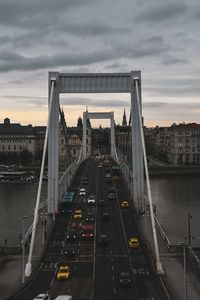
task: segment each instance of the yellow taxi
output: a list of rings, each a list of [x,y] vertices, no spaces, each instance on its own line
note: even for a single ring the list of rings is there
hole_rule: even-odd
[[[78,220],[82,220],[83,217],[82,210],[75,210],[73,217],[73,219]]]
[[[69,265],[61,265],[58,270],[57,273],[56,278],[59,280],[65,279],[65,280],[69,278],[70,274],[70,269]]]
[[[138,249],[140,247],[140,243],[138,239],[139,238],[133,237],[131,237],[128,242],[129,247],[131,248]]]
[[[122,201],[121,203],[121,207],[124,208],[129,208],[129,202],[125,200],[126,201]]]

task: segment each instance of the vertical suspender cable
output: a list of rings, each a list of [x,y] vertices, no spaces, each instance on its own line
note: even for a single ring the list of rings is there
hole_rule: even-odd
[[[36,229],[38,217],[38,213],[40,200],[41,195],[42,183],[46,154],[47,149],[47,145],[49,130],[50,120],[51,116],[51,112],[53,96],[54,86],[55,82],[53,79],[51,82],[51,89],[49,107],[48,118],[46,131],[45,135],[45,139],[44,143],[42,160],[40,174],[38,189],[36,203],[34,211],[34,218],[32,232],[30,247],[29,252],[28,261],[26,265],[25,272],[25,276],[28,277],[31,275],[32,267],[32,257],[34,245]]]
[[[145,145],[143,128],[141,110],[140,106],[139,91],[137,78],[135,81],[134,79],[136,90],[136,95],[138,112],[139,116],[140,128],[141,139],[143,152],[144,162],[145,172],[146,176],[147,190],[148,197],[150,210],[151,221],[153,234],[153,238],[155,250],[156,258],[156,265],[157,271],[159,274],[163,274],[164,273],[160,259],[158,244],[156,229],[154,215],[152,201],[152,197],[150,183],[148,168],[147,161],[146,150]]]

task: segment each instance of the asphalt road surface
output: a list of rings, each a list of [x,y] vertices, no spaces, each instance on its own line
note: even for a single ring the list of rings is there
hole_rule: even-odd
[[[106,174],[110,172],[112,175],[112,164],[105,166],[93,158],[84,162],[80,167],[74,179],[70,190],[75,192],[73,211],[71,214],[60,213],[56,218],[55,226],[47,245],[45,253],[41,261],[39,269],[33,281],[21,292],[12,299],[30,300],[40,293],[48,292],[51,298],[51,300],[62,294],[69,294],[73,296],[73,300],[135,300],[156,300],[160,299],[155,284],[154,275],[149,266],[148,260],[144,253],[142,243],[139,249],[130,249],[128,246],[128,240],[133,236],[140,238],[131,208],[122,208],[120,203],[124,200],[128,200],[126,192],[120,176],[116,181],[112,179],[110,183],[106,183]],[[81,226],[88,212],[93,213],[95,220],[93,224],[94,228],[94,239],[83,240]],[[58,280],[56,277],[59,265],[70,265],[70,277],[66,280]],[[119,273],[128,272],[132,281],[130,286],[121,286],[119,283]],[[69,230],[74,229],[78,237],[75,241],[67,241],[66,237]],[[108,245],[100,245],[99,240],[100,234],[106,234],[109,238]],[[82,210],[83,216],[83,220],[75,220],[72,215],[76,209]],[[72,257],[66,257],[64,254],[65,249],[70,246],[75,250],[76,254]],[[94,195],[96,200],[95,205],[89,205],[86,198],[90,195]],[[112,200],[106,199],[111,189],[115,193],[116,198]],[[80,187],[86,188],[87,196],[79,196],[79,191]],[[81,185],[81,178],[88,177],[88,185]],[[110,216],[108,220],[102,219],[102,215],[106,210]],[[99,199],[103,199],[107,202],[105,206],[99,206]]]

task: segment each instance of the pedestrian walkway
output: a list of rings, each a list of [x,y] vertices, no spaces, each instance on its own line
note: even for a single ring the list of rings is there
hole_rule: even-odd
[[[22,279],[22,255],[8,255],[0,258],[0,300],[12,299],[12,295],[18,291],[23,288]],[[34,270],[36,270],[39,264],[42,255],[46,245],[42,245],[43,231],[41,220],[37,226],[35,245],[33,253],[33,258],[32,265]],[[48,217],[47,221],[46,232],[46,241],[47,241],[52,229],[53,225],[52,217]],[[25,284],[32,279],[32,276],[26,280]],[[28,253],[27,252],[25,258],[27,262],[27,257]]]
[[[186,290],[185,288],[184,275],[183,252],[169,252],[166,242],[162,237],[159,231],[157,229],[157,235],[160,254],[160,259],[163,267],[164,273],[163,275],[160,275],[160,277],[167,289],[169,293],[170,297],[169,299],[174,300],[186,300],[184,299],[193,300],[200,300],[200,281],[199,277],[197,273],[191,265],[189,261],[186,258]],[[154,254],[154,248],[152,232],[151,228],[150,217],[147,217],[146,222],[146,233],[150,246]],[[141,216],[138,220],[139,228],[140,226],[140,231],[145,232],[145,217]],[[187,298],[184,296],[187,295]]]

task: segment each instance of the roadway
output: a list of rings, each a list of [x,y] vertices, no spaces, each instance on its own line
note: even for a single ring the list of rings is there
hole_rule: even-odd
[[[81,177],[88,177],[87,195],[95,195],[96,199],[96,203],[91,209],[95,216],[95,235],[94,240],[83,241],[81,237],[81,221],[74,221],[73,214],[67,215],[62,213],[57,216],[55,226],[38,270],[32,282],[20,293],[12,298],[24,300],[33,299],[37,294],[48,291],[52,299],[61,294],[71,294],[75,300],[116,300],[125,299],[148,300],[146,299],[156,300],[160,299],[154,283],[154,276],[150,268],[142,247],[137,250],[128,248],[128,239],[132,236],[136,236],[140,238],[131,208],[121,208],[120,204],[122,200],[127,200],[127,195],[121,179],[106,184],[105,177],[107,167],[104,166],[99,168],[95,158],[84,162],[80,167],[76,175],[72,185],[71,190],[76,191],[76,195],[74,209],[81,209],[84,213],[88,210],[87,197],[79,197],[78,192],[80,188]],[[58,267],[63,261],[70,265],[70,276],[69,280],[59,281],[55,278]],[[130,287],[123,287],[119,285],[119,272],[127,272],[131,273],[132,283]],[[68,244],[74,247],[76,251],[76,257],[72,259],[64,257],[64,250]],[[75,229],[79,237],[76,241],[71,242],[67,242],[66,235],[70,229]],[[105,246],[99,244],[98,239],[101,233],[106,233],[109,237],[109,244]],[[110,189],[114,190],[116,194],[116,200],[107,200],[107,196]],[[109,211],[110,220],[102,220],[102,213],[105,209]],[[101,207],[97,204],[101,198],[106,200],[106,207]]]

